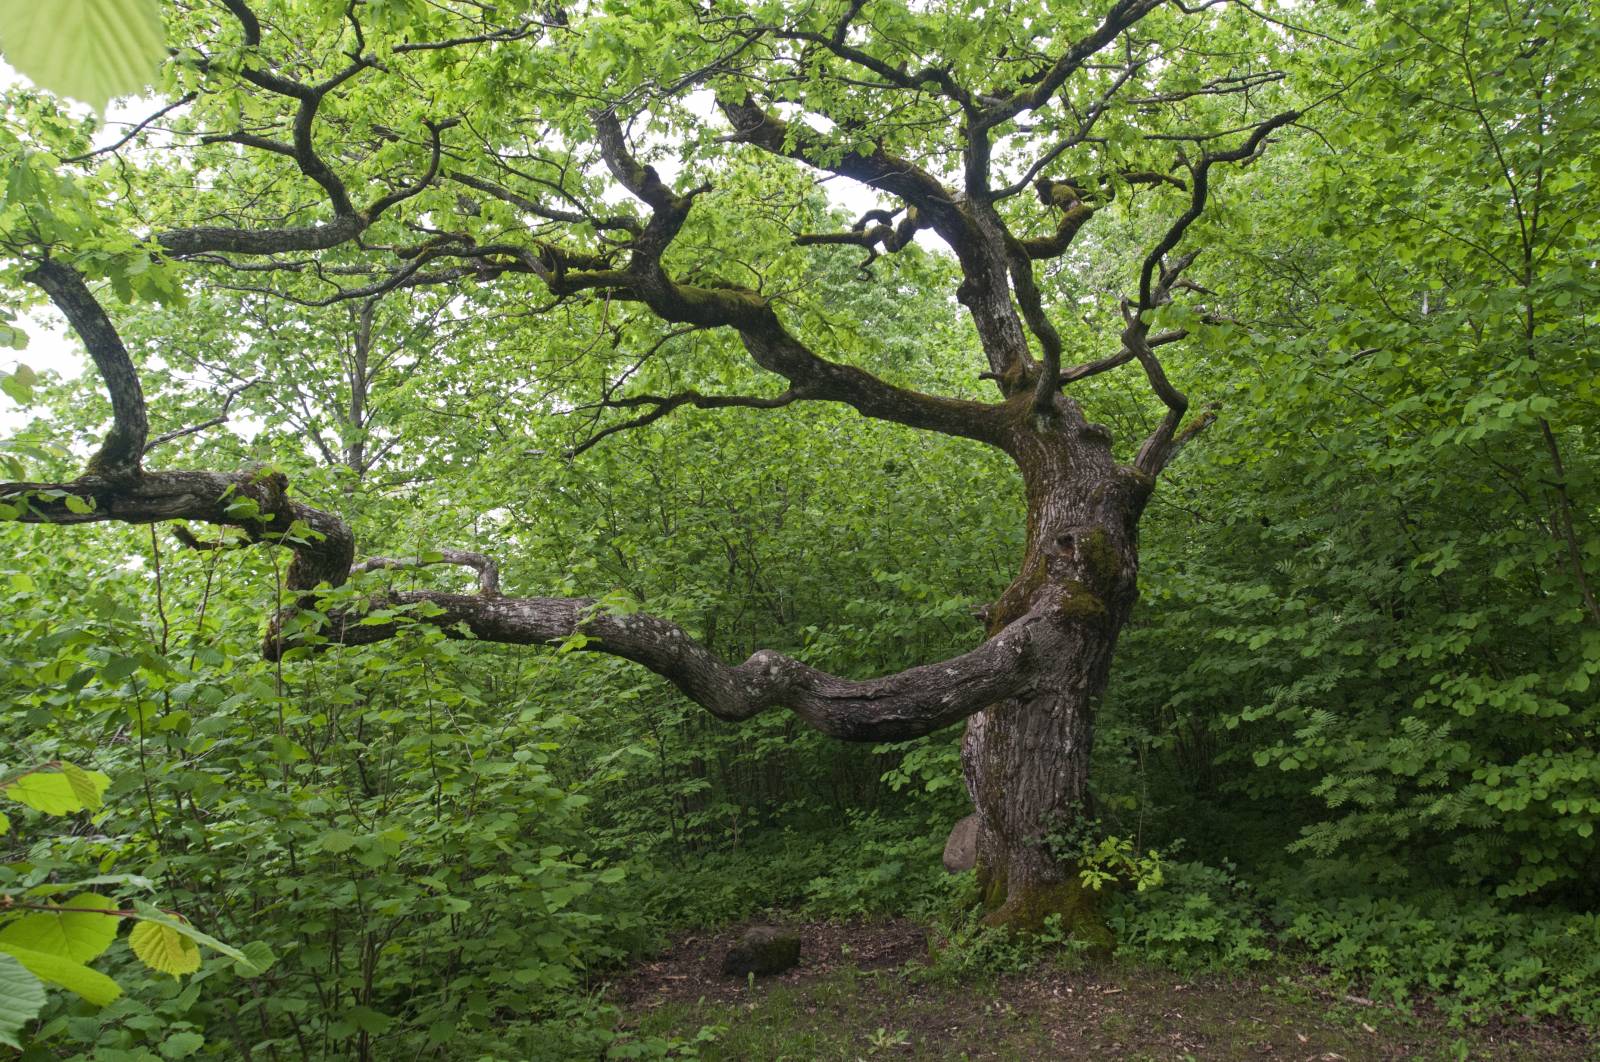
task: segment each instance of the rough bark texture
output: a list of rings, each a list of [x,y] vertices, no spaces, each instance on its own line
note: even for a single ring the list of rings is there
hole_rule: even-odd
[[[1078,888],[1075,868],[1060,861],[1046,840],[1091,810],[1088,783],[1096,711],[1107,680],[1117,637],[1135,602],[1137,581],[1137,524],[1153,482],[1147,474],[1112,460],[1109,432],[1085,421],[1070,399],[1056,398],[1051,417],[1021,416],[1008,446],[1025,477],[1029,533],[1019,575],[991,611],[988,621],[991,634],[1045,598],[1056,601],[1064,651],[1048,660],[1026,689],[969,718],[962,748],[965,778],[979,818],[977,861],[980,886],[993,923],[1034,930],[1049,914],[1060,914],[1074,930],[1093,929],[1092,897]],[[1013,402],[1022,410],[1032,398],[1021,394]]]

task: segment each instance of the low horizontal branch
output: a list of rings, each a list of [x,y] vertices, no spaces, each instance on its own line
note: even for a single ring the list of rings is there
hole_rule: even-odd
[[[1040,594],[1033,608],[972,651],[949,659],[861,682],[831,675],[775,650],[761,650],[738,666],[724,663],[675,623],[647,614],[609,611],[590,599],[499,597],[416,591],[374,597],[372,608],[414,608],[417,621],[438,626],[454,636],[504,644],[569,648],[627,658],[668,679],[691,699],[722,720],[743,721],[775,707],[788,709],[809,725],[829,736],[854,742],[904,740],[932,732],[1024,691],[1051,659],[1068,650],[1069,635],[1057,595],[1048,590]],[[408,622],[399,619],[374,622],[370,611],[351,611],[330,614],[320,640],[281,633],[293,612],[280,615],[271,625],[262,651],[271,660],[292,649],[373,644],[395,637]]]
[[[144,471],[131,478],[112,479],[91,475],[63,483],[0,483],[0,504],[15,512],[6,516],[23,523],[69,525],[110,522],[136,524],[188,520],[241,529],[254,541],[276,540],[294,553],[285,584],[292,591],[308,591],[323,583],[336,586],[347,580],[354,551],[354,538],[348,527],[337,517],[288,498],[286,477],[276,472]]]

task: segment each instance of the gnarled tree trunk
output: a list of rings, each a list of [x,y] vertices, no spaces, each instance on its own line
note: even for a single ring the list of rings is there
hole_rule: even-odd
[[[1096,712],[1109,675],[1116,640],[1137,596],[1137,524],[1152,482],[1144,472],[1112,462],[1107,434],[1064,409],[1076,429],[1018,432],[1013,449],[1027,484],[1028,538],[1021,572],[987,617],[991,636],[1028,609],[1047,591],[1055,596],[1066,651],[1043,663],[1029,688],[969,718],[962,748],[965,779],[979,818],[977,854],[979,883],[991,923],[1032,931],[1054,914],[1079,936],[1103,933],[1095,917],[1093,898],[1050,840],[1093,811],[1088,782]]]

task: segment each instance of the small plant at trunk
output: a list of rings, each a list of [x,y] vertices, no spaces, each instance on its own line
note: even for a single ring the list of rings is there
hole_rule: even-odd
[[[1132,886],[1139,893],[1163,885],[1166,857],[1157,849],[1140,849],[1133,839],[1103,832],[1101,820],[1062,815],[1045,835],[1045,844],[1053,857],[1065,865],[1075,868],[1082,883],[1090,889],[1099,892],[1109,888]]]

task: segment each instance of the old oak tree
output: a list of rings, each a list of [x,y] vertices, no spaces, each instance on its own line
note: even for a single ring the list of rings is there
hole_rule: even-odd
[[[284,605],[267,623],[266,655],[392,638],[399,625],[317,597],[358,570],[444,562],[477,569],[477,593],[387,592],[369,603],[487,641],[616,654],[654,671],[721,720],[785,708],[825,734],[852,741],[904,740],[965,720],[964,773],[979,819],[977,869],[992,923],[1028,928],[1054,912],[1077,924],[1090,908],[1074,869],[1054,858],[1045,837],[1085,814],[1096,707],[1137,593],[1139,521],[1165,467],[1208,422],[1164,369],[1161,351],[1206,322],[1205,289],[1189,276],[1201,250],[1190,234],[1219,181],[1258,157],[1299,119],[1273,57],[1287,29],[1244,4],[1126,0],[1069,10],[1060,4],[830,0],[802,3],[656,3],[579,6],[196,0],[171,6],[172,55],[153,122],[106,149],[67,158],[36,152],[32,182],[12,181],[3,234],[11,290],[46,295],[87,346],[111,399],[113,426],[77,479],[0,485],[9,518],[47,524],[197,522],[292,551]],[[669,339],[692,332],[723,336],[777,386],[746,392],[643,393],[626,375],[606,387],[573,460],[608,436],[683,410],[841,402],[865,416],[998,449],[1011,458],[1025,490],[1026,547],[1011,585],[984,613],[985,638],[966,654],[876,678],[839,678],[771,649],[730,666],[674,621],[580,599],[502,594],[493,558],[458,550],[408,558],[364,557],[341,514],[300,502],[283,473],[255,468],[183,470],[158,467],[139,371],[97,286],[144,294],[223,289],[281,293],[288,314],[297,304],[366,306],[440,289],[468,304],[496,288],[531,312],[588,304],[657,329],[646,355],[672,357]],[[881,283],[872,267],[917,240],[952,259],[953,295],[971,323],[971,377],[991,391],[957,398],[899,385],[859,367],[746,260],[710,261],[679,237],[708,217],[725,233],[765,224],[753,204],[812,201],[823,178],[872,206],[854,223],[791,233],[812,254],[861,257],[858,284]],[[1070,349],[1061,322],[1081,316],[1072,256],[1096,218],[1117,208],[1137,241],[1117,317],[1098,348]],[[1075,384],[1110,371],[1141,374],[1162,413],[1143,441],[1117,441],[1073,399]],[[139,188],[177,172],[201,192],[142,202]],[[743,182],[743,198],[719,196],[719,180]],[[188,545],[216,545],[177,525]]]

